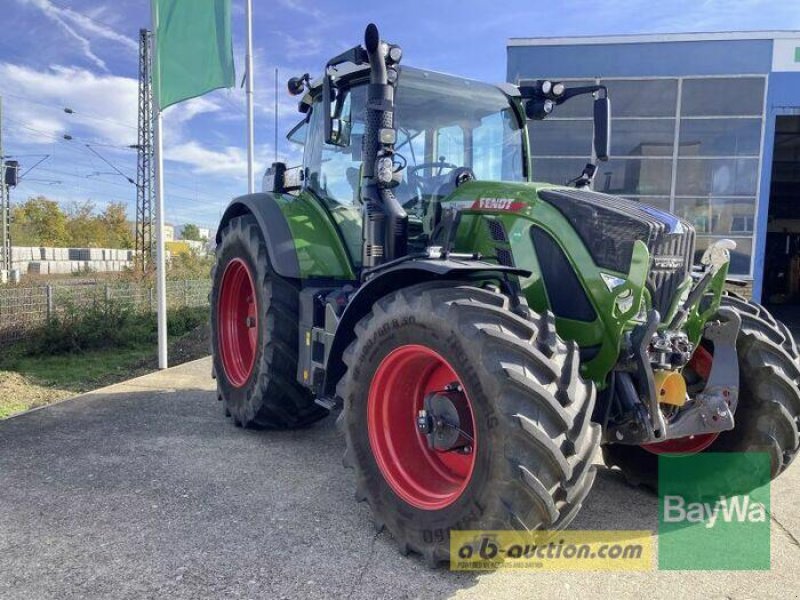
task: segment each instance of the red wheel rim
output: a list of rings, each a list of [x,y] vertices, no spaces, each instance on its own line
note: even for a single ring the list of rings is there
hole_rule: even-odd
[[[432,349],[419,345],[404,345],[394,350],[383,359],[375,373],[369,391],[367,413],[368,431],[371,448],[379,469],[394,492],[408,504],[423,510],[438,510],[453,504],[467,487],[474,469],[478,442],[473,407],[465,393],[463,397],[470,415],[473,439],[471,452],[465,455],[454,451],[444,452],[429,449],[425,435],[418,430],[416,420],[419,411],[423,409],[425,395],[442,390],[449,384],[457,383],[463,391],[464,386],[448,361]]]
[[[698,453],[709,447],[718,437],[720,433],[707,433],[668,440],[661,442],[641,445],[645,450],[658,455],[664,454],[689,455]],[[688,366],[694,370],[700,377],[707,380],[710,374],[713,356],[708,350],[700,346],[696,350]]]
[[[223,367],[228,380],[234,387],[242,387],[250,377],[255,361],[258,333],[258,314],[255,287],[249,267],[241,258],[235,258],[227,264],[222,279],[217,313],[219,348]]]

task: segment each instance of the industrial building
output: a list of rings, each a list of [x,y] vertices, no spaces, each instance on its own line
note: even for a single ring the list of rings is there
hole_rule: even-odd
[[[576,84],[599,83],[607,85],[612,107],[612,160],[600,165],[593,185],[595,190],[626,196],[674,212],[692,222],[698,231],[696,258],[713,239],[730,238],[738,244],[732,255],[731,275],[747,281],[755,299],[774,304],[800,304],[800,32],[781,31],[553,38],[515,38],[508,41],[508,80],[519,84],[546,78]],[[592,101],[579,98],[557,107],[547,119],[530,125],[535,180],[563,183],[577,176],[591,156]]]

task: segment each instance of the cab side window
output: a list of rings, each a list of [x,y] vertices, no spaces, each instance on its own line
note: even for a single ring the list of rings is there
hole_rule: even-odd
[[[314,103],[310,126],[309,145],[306,154],[306,167],[309,188],[330,205],[355,205],[358,200],[361,160],[361,142],[363,135],[363,110],[365,91],[363,86],[348,91],[343,103],[342,118],[346,122],[350,133],[349,146],[337,146],[324,143],[324,116],[322,112],[323,105],[320,99]]]

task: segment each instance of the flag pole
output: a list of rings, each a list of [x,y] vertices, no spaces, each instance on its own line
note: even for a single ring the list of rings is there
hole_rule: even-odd
[[[248,172],[248,193],[253,194],[255,190],[254,163],[254,114],[253,95],[254,91],[253,72],[253,59],[252,22],[253,18],[252,7],[252,0],[246,0],[246,89],[247,111],[247,150]]]
[[[151,55],[156,63],[154,71],[159,84],[152,86],[153,96],[155,183],[156,264],[157,319],[158,335],[158,363],[159,369],[166,369],[168,365],[167,342],[167,315],[164,231],[164,189],[163,164],[162,114],[159,101],[160,71],[157,48],[158,16],[154,2],[151,6],[152,18],[152,41],[154,51]]]

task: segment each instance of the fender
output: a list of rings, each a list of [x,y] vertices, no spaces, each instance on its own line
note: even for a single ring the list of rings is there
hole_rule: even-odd
[[[323,278],[352,281],[356,281],[355,267],[345,246],[341,227],[313,194],[303,191],[298,196],[266,192],[242,196],[233,200],[225,212],[220,229],[233,217],[243,214],[253,214],[264,236],[270,261],[276,273],[284,278],[305,279]]]
[[[411,259],[378,271],[361,286],[351,298],[337,324],[334,339],[329,350],[322,396],[327,399],[334,399],[336,385],[345,372],[346,367],[342,360],[343,353],[355,338],[355,327],[359,320],[367,314],[378,299],[399,289],[420,283],[441,280],[468,282],[495,280],[504,280],[508,276],[528,277],[531,273],[527,270],[474,260],[449,259]]]
[[[269,261],[276,273],[287,278],[301,278],[301,273],[296,249],[288,223],[276,199],[276,194],[270,193],[255,193],[237,197],[233,199],[225,210],[216,234],[216,243],[221,242],[221,232],[233,218],[247,214],[252,214],[258,223],[265,239]]]

